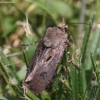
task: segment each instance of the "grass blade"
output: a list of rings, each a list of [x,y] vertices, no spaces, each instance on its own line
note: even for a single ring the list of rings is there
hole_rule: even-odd
[[[0,61],[0,72],[3,76],[5,80],[10,88],[10,90],[11,90],[13,95],[15,96],[16,94],[13,88],[12,88],[10,83],[9,82],[9,76],[5,68],[4,68],[2,63]]]
[[[2,51],[1,49],[0,51],[0,55],[6,67],[7,66],[8,67],[12,74],[15,78],[20,85],[22,83],[20,78],[17,74],[13,66],[8,60]]]
[[[39,98],[35,96],[32,92],[28,90],[27,93],[28,96],[33,100],[41,100]]]
[[[90,55],[93,68],[93,69],[96,74],[97,81],[99,84],[99,76],[98,75],[100,74],[98,74],[96,69],[97,67],[94,62],[94,60],[92,54],[92,52]]]
[[[81,50],[82,57],[81,61],[83,64],[85,60],[85,56],[88,42],[89,39],[92,26],[95,15],[95,13],[91,13],[93,14],[91,15],[88,23],[91,25],[88,25],[86,31],[83,42]]]
[[[89,53],[87,60],[85,69],[88,70],[89,70],[93,67],[90,66],[92,65],[90,57],[90,52],[91,52],[94,59],[95,61],[97,54],[96,56],[96,52],[100,42],[99,43],[100,39],[100,28],[98,27],[97,27],[93,37],[93,39],[91,43],[90,49],[88,55]]]

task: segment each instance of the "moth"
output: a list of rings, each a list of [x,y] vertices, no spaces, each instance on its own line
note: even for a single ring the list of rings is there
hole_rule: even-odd
[[[50,27],[46,30],[46,34],[45,35],[40,41],[32,59],[29,66],[27,70],[27,72],[23,85],[24,86],[30,90],[30,91],[36,95],[39,95],[47,86],[51,81],[53,77],[56,72],[57,66],[63,55],[65,48],[68,48],[69,44],[69,39],[70,41],[69,37],[70,38],[68,34],[68,26],[64,24],[59,24],[58,26],[54,27]]]

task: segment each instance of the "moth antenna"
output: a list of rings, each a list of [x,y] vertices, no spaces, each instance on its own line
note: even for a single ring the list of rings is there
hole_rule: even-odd
[[[69,25],[72,24],[82,24],[91,25],[88,23],[69,23]]]

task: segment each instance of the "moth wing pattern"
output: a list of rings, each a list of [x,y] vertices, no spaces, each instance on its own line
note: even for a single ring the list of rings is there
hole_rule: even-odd
[[[27,71],[26,77],[24,81],[23,85],[30,90],[36,95],[37,95],[46,88],[46,87],[52,79],[53,76],[57,68],[58,63],[62,57],[63,55],[63,53],[66,47],[67,36],[64,29],[63,30],[58,27],[55,27],[47,29],[46,34],[42,40],[40,42],[38,46],[30,63],[29,67]],[[56,43],[56,45],[52,45],[56,42],[54,41],[58,41]]]

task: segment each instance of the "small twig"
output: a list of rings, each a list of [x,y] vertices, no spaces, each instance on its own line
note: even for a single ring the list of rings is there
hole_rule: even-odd
[[[9,54],[5,56],[8,57],[17,56],[21,54],[22,53],[12,53],[14,54]]]
[[[39,43],[40,41],[41,40],[31,43],[25,44],[21,43],[22,46],[28,46],[36,44],[34,43]]]

